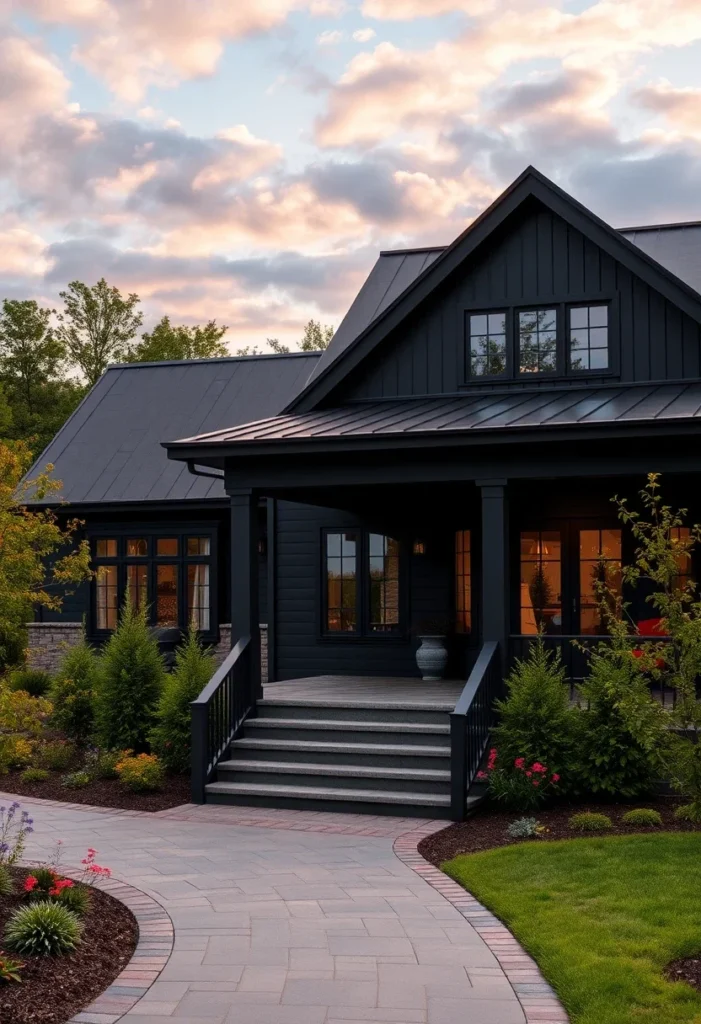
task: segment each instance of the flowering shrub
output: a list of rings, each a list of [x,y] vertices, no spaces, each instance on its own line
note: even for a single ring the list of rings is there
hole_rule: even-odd
[[[9,735],[0,735],[0,774],[4,774],[11,768],[18,768],[26,766],[32,759],[35,743],[21,736]]]
[[[111,877],[111,869],[107,867],[98,865],[95,860],[98,851],[93,848],[88,848],[86,856],[81,862],[83,866],[83,874],[81,878],[82,883],[90,885],[98,877]]]
[[[134,792],[157,790],[162,787],[165,775],[164,768],[157,756],[143,753],[136,756],[128,756],[117,764],[115,769],[121,783]]]
[[[20,971],[25,965],[24,963],[11,957],[0,949],[0,983],[21,982]]]
[[[523,757],[517,757],[512,764],[505,767],[497,766],[498,750],[492,747],[488,757],[487,770],[478,772],[477,778],[488,782],[490,797],[496,801],[516,810],[529,810],[540,806],[553,792],[560,780],[558,773],[550,773],[546,765],[536,761],[529,766]]]
[[[22,855],[26,841],[26,837],[33,831],[33,820],[27,811],[21,811],[21,806],[18,802],[14,802],[7,808],[0,805],[0,865],[12,866]]]
[[[89,890],[83,884],[77,884],[70,879],[63,877],[51,867],[40,867],[27,876],[23,885],[23,890],[27,898],[31,901],[50,901],[57,902],[82,917],[89,911],[91,902]]]
[[[24,691],[12,691],[6,687],[0,685],[0,732],[13,733],[23,733],[35,738],[41,734],[45,723],[52,711],[52,704],[46,699],[32,697]]]

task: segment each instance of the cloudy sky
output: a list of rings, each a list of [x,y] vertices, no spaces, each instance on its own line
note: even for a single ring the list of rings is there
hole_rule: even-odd
[[[231,345],[262,343],[267,335],[295,342],[309,316],[337,325],[380,248],[448,242],[530,162],[615,225],[701,218],[701,0],[167,0],[0,0],[0,297],[32,297],[53,304],[67,281],[100,277],[141,295],[150,321],[167,311],[175,320],[194,322],[215,318],[230,325]]]

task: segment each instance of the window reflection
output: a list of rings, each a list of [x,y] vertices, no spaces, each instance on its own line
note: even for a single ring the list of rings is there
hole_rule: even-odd
[[[604,305],[591,306],[573,307],[569,309],[569,359],[571,369],[576,371],[609,369],[608,340],[608,307]]]
[[[326,626],[329,632],[357,632],[357,534],[353,532],[345,533],[335,532],[326,534],[326,564],[327,598],[326,605],[327,619]]]
[[[555,309],[541,309],[537,310],[519,312],[519,368],[521,373],[534,372],[553,372],[557,366],[557,313]]]
[[[493,312],[495,313],[469,315],[469,357],[470,375],[474,377],[500,375],[506,372],[506,312]]]
[[[370,620],[369,624],[371,632],[393,632],[399,628],[399,542],[390,537],[371,533],[368,540],[369,554]]]

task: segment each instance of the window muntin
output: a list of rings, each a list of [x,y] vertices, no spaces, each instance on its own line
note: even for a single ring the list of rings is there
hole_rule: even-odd
[[[471,377],[498,376],[506,372],[507,333],[506,329],[507,315],[502,310],[488,313],[472,314],[468,317],[469,329],[469,373]]]
[[[210,537],[187,537],[187,556],[206,556],[210,554]]]
[[[570,369],[575,372],[580,371],[605,370],[609,369],[609,318],[607,305],[574,306],[569,308],[569,329],[568,333],[569,349],[568,357]]]
[[[471,632],[472,625],[471,610],[471,530],[460,530],[455,533],[455,592],[456,632],[466,634]]]
[[[116,538],[98,538],[95,543],[95,554],[96,558],[116,558],[118,553],[118,546]]]
[[[519,373],[543,373],[557,371],[557,309],[520,310],[518,314],[518,357]]]
[[[580,633],[587,635],[602,635],[608,633],[606,621],[602,621],[601,608],[601,600],[610,598],[613,605],[621,595],[622,585],[622,533],[620,529],[588,529],[579,531],[579,595]]]
[[[178,538],[174,537],[170,538],[156,538],[156,554],[160,557],[177,557],[179,553],[179,543]]]
[[[562,547],[560,531],[525,531],[520,534],[520,625],[522,634],[535,634],[541,631],[550,634],[562,633],[562,599],[561,594],[562,564]]]
[[[205,563],[196,563],[187,565],[187,601],[188,623],[202,632],[207,632],[210,628],[210,566]]]
[[[399,628],[400,605],[399,596],[399,543],[391,537],[370,532],[368,540],[370,614],[369,619],[369,631],[375,633],[396,632]]]
[[[127,583],[130,601],[133,608],[140,609],[148,603],[148,564],[129,564],[126,566],[127,574]]]
[[[357,583],[358,533],[352,532],[330,532],[326,534],[325,559],[326,583],[326,630],[331,633],[355,633],[358,627],[358,599]]]
[[[105,565],[100,568],[95,581],[96,597],[96,608],[97,628],[101,630],[115,630],[118,619],[119,596],[118,589],[118,565]]]

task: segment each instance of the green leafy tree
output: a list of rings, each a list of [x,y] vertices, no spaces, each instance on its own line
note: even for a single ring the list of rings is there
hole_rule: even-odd
[[[138,295],[132,293],[125,298],[117,288],[109,286],[103,277],[95,285],[89,286],[79,281],[73,281],[68,286],[68,290],[59,294],[64,301],[64,311],[58,314],[59,325],[56,332],[57,339],[63,344],[70,359],[81,371],[90,387],[95,384],[111,361],[126,359],[129,345],[142,324],[143,316],[137,308],[140,301]]]
[[[102,676],[96,700],[96,719],[101,745],[108,749],[131,749],[140,753],[148,748],[148,737],[153,727],[164,680],[164,667],[157,643],[147,624],[145,607],[135,609],[127,592],[118,625],[106,645],[102,660]]]
[[[62,659],[50,690],[49,698],[53,706],[52,720],[56,727],[67,736],[80,744],[84,744],[92,736],[94,729],[94,704],[99,687],[100,673],[100,662],[93,648],[89,645],[84,631],[80,643],[70,648]]]
[[[81,524],[73,518],[63,526],[54,512],[47,508],[27,507],[26,501],[29,496],[47,502],[62,488],[60,482],[51,479],[51,465],[31,479],[23,479],[32,461],[31,451],[24,442],[0,442],[0,662],[4,664],[22,649],[26,622],[32,617],[32,608],[37,605],[56,611],[60,609],[65,595],[74,586],[92,577],[88,541],[76,542],[76,534]]]
[[[329,325],[322,326],[320,322],[311,318],[305,326],[303,337],[300,347],[302,351],[308,352],[315,351],[322,351],[327,349],[334,335],[334,328]]]
[[[174,671],[166,680],[157,713],[157,723],[151,735],[151,746],[172,772],[185,773],[190,770],[191,736],[191,718],[190,705],[206,686],[215,670],[215,662],[211,653],[202,649],[196,630],[190,629],[185,642],[177,651]]]
[[[267,338],[266,343],[273,353],[280,354],[287,354],[291,351],[289,347],[275,338]]]
[[[225,357],[230,354],[222,339],[229,328],[224,325],[219,325],[213,320],[208,322],[203,326],[199,325],[191,326],[171,324],[169,317],[164,316],[151,332],[143,334],[140,342],[130,348],[126,354],[126,362],[152,362]]]

